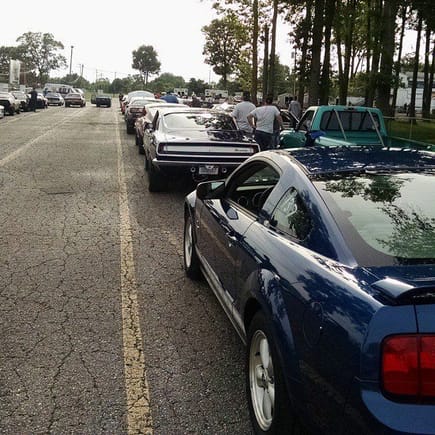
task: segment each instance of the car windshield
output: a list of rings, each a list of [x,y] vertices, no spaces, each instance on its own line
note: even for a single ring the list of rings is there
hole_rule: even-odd
[[[173,130],[178,130],[176,129],[184,130],[188,129],[189,130],[237,130],[233,120],[229,115],[222,113],[192,112],[194,113],[184,112],[181,113],[172,113],[165,115],[165,123],[168,129]]]
[[[314,181],[341,229],[357,260],[362,265],[380,265],[426,263],[435,263],[435,201],[428,199],[433,197],[435,189],[435,170],[416,172],[364,174],[346,176],[340,175],[333,179]]]

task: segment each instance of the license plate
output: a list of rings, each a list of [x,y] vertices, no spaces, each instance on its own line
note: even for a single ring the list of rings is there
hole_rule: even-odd
[[[210,165],[206,165],[204,166],[200,166],[198,172],[201,175],[217,175],[218,173],[218,166]]]

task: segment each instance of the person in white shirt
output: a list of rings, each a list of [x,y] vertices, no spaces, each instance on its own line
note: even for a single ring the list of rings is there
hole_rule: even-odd
[[[302,114],[302,110],[301,105],[297,99],[296,95],[293,100],[293,97],[290,97],[289,107],[288,109],[290,113],[294,116],[292,124],[292,127],[295,128],[296,126],[296,119],[298,120],[300,119]]]
[[[250,95],[249,91],[244,91],[242,98],[244,100],[236,104],[231,114],[232,117],[234,118],[239,129],[243,131],[247,135],[251,136],[253,132],[253,128],[250,125],[247,119],[248,114],[252,112],[256,107],[250,100]]]
[[[265,105],[255,108],[248,116],[248,121],[251,127],[255,129],[254,136],[255,141],[259,144],[262,151],[269,149],[274,147],[273,139],[274,135],[274,121],[277,121],[280,129],[283,130],[283,120],[277,107],[273,105],[273,98],[271,95],[266,97]]]

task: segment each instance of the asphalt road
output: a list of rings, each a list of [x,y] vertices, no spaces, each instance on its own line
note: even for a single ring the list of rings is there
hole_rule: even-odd
[[[182,265],[183,200],[191,185],[179,186],[170,193],[149,194],[142,159],[134,143],[134,137],[126,134],[124,123],[115,100],[112,108],[97,108],[89,104],[84,108],[53,108],[0,119],[0,434],[251,434],[244,385],[244,348],[211,291],[204,282],[194,283],[185,277]]]

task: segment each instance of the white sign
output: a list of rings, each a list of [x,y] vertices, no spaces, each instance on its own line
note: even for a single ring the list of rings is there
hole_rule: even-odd
[[[20,61],[16,60],[10,59],[10,72],[9,83],[15,85],[19,85],[20,79],[20,68],[21,64]]]

